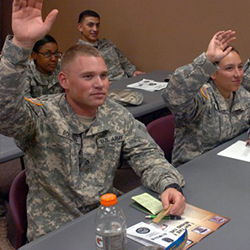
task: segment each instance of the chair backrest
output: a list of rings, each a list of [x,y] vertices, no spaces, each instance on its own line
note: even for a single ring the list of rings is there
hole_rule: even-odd
[[[174,115],[172,114],[165,116],[157,119],[151,122],[147,125],[147,129],[149,133],[151,136],[164,152],[166,159],[170,162],[171,162],[171,158],[174,141],[174,129],[175,131]]]
[[[16,235],[15,248],[17,249],[19,248],[26,243],[27,239],[26,237],[27,225],[27,219],[26,200],[28,192],[28,186],[26,183],[26,172],[27,171],[23,170],[16,176],[11,185],[9,196],[9,199],[10,209],[15,227],[16,231]]]

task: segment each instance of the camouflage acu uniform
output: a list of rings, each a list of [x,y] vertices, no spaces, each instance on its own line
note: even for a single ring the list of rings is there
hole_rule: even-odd
[[[114,81],[119,80],[122,78],[126,78],[131,77],[136,70],[136,67],[132,64],[130,62],[114,44],[110,41],[106,39],[101,39],[99,40],[94,44],[89,43],[79,39],[78,43],[83,44],[87,44],[96,47],[101,53],[104,59],[108,69],[108,77],[110,81]]]
[[[243,87],[250,92],[250,60],[249,58],[244,66],[244,75],[243,79],[242,84]]]
[[[122,157],[127,161],[141,178],[144,185],[160,193],[170,184],[175,183],[181,186],[185,183],[182,177],[165,159],[162,152],[148,135],[145,126],[137,121],[124,107],[109,100],[99,108],[93,124],[88,128],[83,125],[66,100],[65,94],[48,95],[29,101],[22,96],[23,80],[25,76],[25,63],[31,51],[17,48],[8,39],[4,47],[0,70],[0,133],[13,137],[19,142],[19,146],[25,153],[27,176],[27,182],[29,186],[29,192],[27,201],[28,213],[28,238],[31,240],[49,232],[93,209],[99,204],[100,195],[107,192],[117,192],[113,187],[113,180],[116,169]]]
[[[60,84],[58,80],[58,75],[60,71],[60,65],[59,63],[55,71],[48,75],[44,75],[39,72],[33,60],[31,60],[29,64],[29,67],[27,71],[27,75],[25,79],[26,83],[26,86],[24,91],[24,95],[36,98],[42,95],[52,94],[61,93],[63,92],[63,89]]]
[[[250,116],[250,94],[242,86],[233,94],[232,104],[230,108],[227,103],[214,84],[210,77],[218,68],[210,62],[204,53],[195,59],[193,63],[180,68],[175,71],[167,87],[162,94],[168,108],[174,113],[176,126],[174,147],[172,155],[172,162],[175,167],[190,160],[213,148],[219,144],[236,136],[241,133],[249,127]]]

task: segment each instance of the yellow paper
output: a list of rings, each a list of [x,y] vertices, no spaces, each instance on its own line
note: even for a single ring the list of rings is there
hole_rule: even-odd
[[[149,194],[148,193],[144,193],[136,196],[133,196],[132,199],[148,210],[153,214],[155,215],[160,212],[163,208],[161,201],[160,201]]]

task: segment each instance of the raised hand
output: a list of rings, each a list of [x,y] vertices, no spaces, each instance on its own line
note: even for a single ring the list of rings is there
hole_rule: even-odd
[[[54,9],[49,13],[44,22],[43,23],[41,12],[42,10],[43,0],[14,0],[12,6],[12,28],[14,36],[13,43],[20,47],[25,48],[32,48],[35,42],[39,40],[47,34],[56,18],[58,10]]]
[[[220,61],[222,59],[231,51],[232,47],[230,46],[232,42],[236,39],[235,35],[235,31],[229,30],[227,31],[220,31],[215,34],[211,40],[208,46],[206,53],[207,56],[212,63]]]

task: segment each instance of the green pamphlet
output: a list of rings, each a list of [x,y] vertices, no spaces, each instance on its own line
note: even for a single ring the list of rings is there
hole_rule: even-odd
[[[143,212],[150,213],[155,215],[159,213],[163,208],[161,201],[160,201],[154,197],[147,193],[144,193],[136,196],[132,196],[134,197],[130,198],[136,202],[131,205],[133,206],[143,211]],[[139,204],[136,204],[137,202]]]

